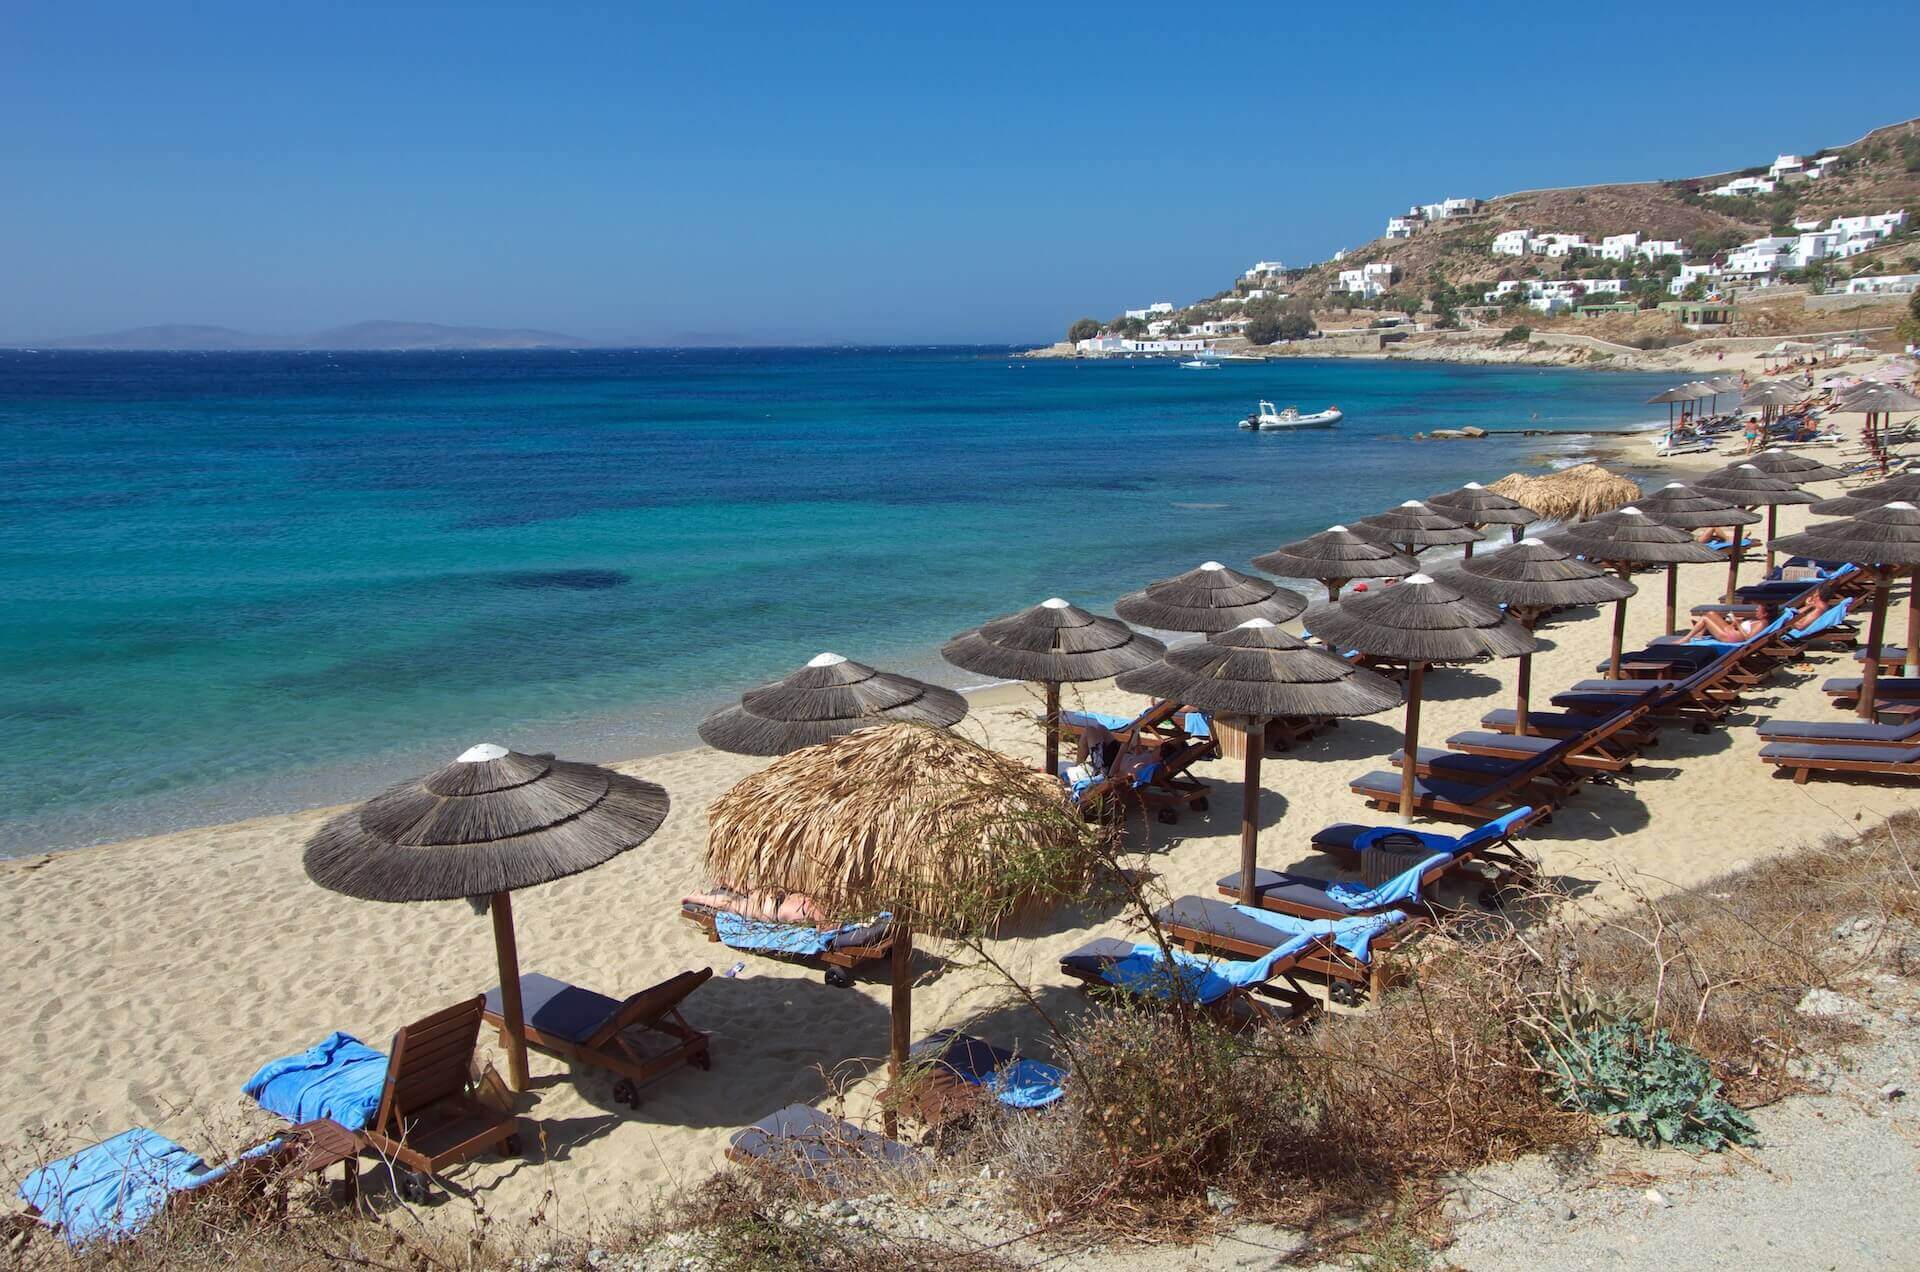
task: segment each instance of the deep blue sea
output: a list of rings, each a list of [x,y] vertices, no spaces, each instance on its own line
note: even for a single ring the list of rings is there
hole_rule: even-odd
[[[825,649],[963,686],[977,679],[939,662],[936,645],[958,629],[1057,594],[1099,610],[1124,591],[1215,557],[1234,565],[1294,537],[1413,498],[1581,452],[1581,429],[1646,422],[1658,377],[1557,370],[1305,360],[1187,372],[1168,362],[1016,361],[1003,349],[862,349],[380,354],[124,354],[0,351],[0,711],[10,754],[0,773],[0,855],[61,847],[364,796],[484,740],[610,759],[689,744],[702,713]],[[1254,436],[1233,426],[1260,399],[1347,412],[1336,431]],[[1550,427],[1569,436],[1414,443],[1415,431],[1465,425]]]

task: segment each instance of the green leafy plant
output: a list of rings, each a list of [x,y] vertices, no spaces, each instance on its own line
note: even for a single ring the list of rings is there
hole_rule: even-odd
[[[1497,343],[1501,345],[1522,344],[1529,342],[1532,334],[1531,328],[1527,325],[1522,324],[1513,326],[1503,333]]]
[[[1751,1144],[1756,1136],[1753,1122],[1723,1097],[1721,1085],[1702,1056],[1658,1027],[1650,1031],[1641,1020],[1589,1002],[1564,1009],[1550,1020],[1531,1049],[1551,1097],[1562,1106],[1596,1116],[1609,1133],[1631,1137],[1644,1144],[1675,1144],[1717,1151],[1729,1144]]]

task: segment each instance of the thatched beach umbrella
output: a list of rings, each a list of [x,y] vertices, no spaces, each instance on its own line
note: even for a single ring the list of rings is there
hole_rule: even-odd
[[[1740,526],[1756,524],[1761,519],[1757,513],[1743,509],[1717,495],[1676,481],[1643,496],[1634,505],[1661,524],[1688,531],[1712,527],[1727,527],[1730,539],[1729,551],[1734,551],[1741,534]],[[1665,632],[1675,631],[1677,623],[1677,564],[1669,563],[1667,570]]]
[[[1423,549],[1436,546],[1455,546],[1477,542],[1479,534],[1451,516],[1416,500],[1409,500],[1388,511],[1361,519],[1353,524],[1353,533],[1397,548],[1408,556],[1416,556]]]
[[[1046,901],[1082,881],[1086,828],[1059,780],[944,730],[896,723],[862,731],[786,755],[727,791],[709,810],[707,869],[737,889],[803,893],[830,915],[852,918],[884,911],[893,914],[890,1071],[897,1080],[911,1041],[911,958],[914,931],[954,935],[977,933],[1036,899]]]
[[[1336,600],[1345,584],[1355,579],[1398,578],[1418,572],[1420,564],[1412,557],[1357,534],[1344,525],[1334,525],[1327,530],[1253,558],[1253,565],[1270,573],[1289,578],[1311,578],[1324,582],[1330,600]]]
[[[303,856],[306,873],[321,886],[361,899],[400,902],[485,898],[492,913],[511,1081],[514,1090],[527,1089],[528,1073],[517,954],[511,907],[511,892],[580,873],[646,841],[666,819],[670,798],[661,786],[593,765],[513,752],[494,744],[481,744],[430,775],[401,784],[329,820],[309,839]]]
[[[1920,503],[1920,472],[1909,472],[1887,478],[1811,505],[1809,511],[1820,516],[1839,517],[1851,517],[1898,500]]]
[[[1832,409],[1834,413],[1863,414],[1865,418],[1863,437],[1879,462],[1882,473],[1886,470],[1888,457],[1884,444],[1876,430],[1876,420],[1883,426],[1890,421],[1881,419],[1895,411],[1920,411],[1920,397],[1896,385],[1867,382],[1859,384],[1843,393]]]
[[[1877,574],[1857,712],[1864,718],[1873,718],[1875,693],[1892,573],[1899,568],[1908,568],[1917,587],[1920,582],[1920,543],[1920,508],[1910,501],[1898,500],[1843,521],[1821,524],[1781,539],[1781,549],[1821,559],[1849,561],[1874,570]],[[1920,608],[1910,590],[1906,675],[1920,675]]]
[[[1511,474],[1488,487],[1553,520],[1572,521],[1591,518],[1630,504],[1639,497],[1640,489],[1632,480],[1613,473],[1599,465],[1588,463],[1540,476]]]
[[[1786,478],[1770,476],[1751,463],[1741,462],[1694,479],[1694,488],[1746,508],[1768,507],[1768,522],[1766,556],[1770,569],[1774,556],[1773,539],[1777,521],[1777,507],[1785,505],[1809,505],[1817,502],[1818,497],[1800,489]],[[1727,601],[1731,604],[1735,595],[1742,556],[1742,537],[1736,531],[1729,545]]]
[[[1240,718],[1246,731],[1241,848],[1242,903],[1252,905],[1260,791],[1259,776],[1267,720],[1287,716],[1362,716],[1385,710],[1403,701],[1400,689],[1389,679],[1310,646],[1265,619],[1257,618],[1204,641],[1169,650],[1159,661],[1116,678],[1118,686],[1129,691],[1183,702],[1220,719]]]
[[[1700,382],[1694,381],[1674,386],[1647,399],[1648,404],[1667,404],[1669,408],[1669,439],[1671,438],[1675,422],[1673,407],[1675,403],[1695,401],[1705,396]]]
[[[1795,404],[1809,395],[1805,386],[1789,384],[1783,381],[1775,380],[1761,382],[1746,390],[1741,399],[1739,407],[1743,410],[1760,410],[1766,412],[1770,418],[1772,411]]]
[[[1304,596],[1264,579],[1242,573],[1210,560],[1193,570],[1150,584],[1142,590],[1123,596],[1115,605],[1116,614],[1129,623],[1160,630],[1206,634],[1226,631],[1254,618],[1279,623],[1293,619],[1308,606]]]
[[[1545,537],[1548,543],[1583,556],[1591,561],[1614,565],[1621,580],[1628,580],[1633,564],[1715,564],[1719,556],[1684,532],[1658,523],[1632,505],[1572,525]],[[1609,678],[1619,679],[1626,613],[1626,597],[1617,600],[1611,642]]]
[[[1354,596],[1309,610],[1304,618],[1306,629],[1336,649],[1356,649],[1364,654],[1404,661],[1408,664],[1401,816],[1412,816],[1420,703],[1427,664],[1469,661],[1485,656],[1512,657],[1534,652],[1539,646],[1532,634],[1491,604],[1476,600],[1422,572],[1378,592]]]
[[[1745,461],[1765,474],[1801,486],[1814,482],[1840,480],[1848,476],[1842,470],[1823,464],[1808,457],[1779,447],[1771,447],[1758,452]]]
[[[1470,482],[1458,489],[1434,496],[1425,501],[1428,506],[1454,518],[1475,532],[1489,525],[1507,525],[1512,527],[1512,537],[1515,542],[1519,541],[1525,527],[1540,519],[1539,513],[1506,496],[1493,491],[1477,482]],[[1473,555],[1475,544],[1470,542],[1465,545],[1464,553],[1468,558]]]
[[[1440,576],[1442,581],[1474,599],[1506,607],[1510,615],[1531,631],[1540,612],[1565,606],[1613,603],[1635,594],[1636,586],[1628,581],[1614,577],[1590,562],[1579,560],[1537,538],[1528,538],[1493,553],[1466,560]],[[1517,709],[1515,733],[1527,735],[1532,653],[1522,653],[1518,659],[1516,687]]]
[[[1052,598],[1025,610],[993,620],[956,636],[942,647],[942,657],[963,669],[998,678],[1042,683],[1045,693],[1045,772],[1050,779],[1058,776],[1060,685],[1105,679],[1150,663],[1165,651],[1163,643],[1135,632],[1120,620],[1093,615],[1059,598]]]
[[[718,710],[707,717],[697,728],[702,739],[719,750],[751,755],[780,755],[861,729],[888,723],[916,723],[948,728],[965,717],[969,708],[964,695],[902,675],[882,672],[834,653],[822,653],[786,678],[747,692],[739,704]]]

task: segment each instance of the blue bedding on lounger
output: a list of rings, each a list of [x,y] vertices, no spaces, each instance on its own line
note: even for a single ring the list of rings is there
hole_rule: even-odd
[[[1235,905],[1233,909],[1245,916],[1274,929],[1278,935],[1293,941],[1331,935],[1337,944],[1363,963],[1369,959],[1371,941],[1383,931],[1404,921],[1408,916],[1401,911],[1332,920],[1303,918],[1257,908]]]
[[[362,1131],[375,1117],[382,1097],[388,1065],[387,1057],[345,1033],[336,1031],[308,1050],[266,1063],[243,1084],[243,1091],[266,1109],[293,1124],[329,1117],[350,1131]]]
[[[1329,899],[1353,911],[1384,909],[1413,899],[1419,895],[1422,877],[1432,868],[1455,858],[1458,851],[1448,846],[1396,875],[1385,883],[1372,888],[1341,882],[1332,883],[1326,890]]]
[[[1803,641],[1827,632],[1845,622],[1854,598],[1849,597],[1826,609],[1812,622],[1802,629],[1788,631],[1785,638],[1790,641]]]
[[[19,1197],[38,1210],[44,1222],[58,1225],[68,1243],[77,1245],[93,1240],[122,1238],[134,1234],[162,1209],[171,1193],[206,1183],[226,1172],[208,1170],[200,1157],[150,1129],[134,1128],[31,1172],[19,1187]]]
[[[1013,1053],[954,1029],[940,1029],[912,1047],[908,1061],[930,1064],[968,1083],[989,1090],[1001,1104],[1018,1108],[1040,1108],[1058,1101],[1064,1095],[1062,1070],[1044,1062],[1016,1058]]]
[[[715,932],[724,944],[734,949],[781,953],[805,956],[816,956],[832,948],[836,937],[871,925],[867,923],[850,923],[834,929],[822,930],[805,924],[785,924],[749,919],[728,911],[715,911]],[[881,914],[874,922],[890,920],[890,914]]]
[[[1170,999],[1176,991],[1195,1002],[1204,1005],[1215,1003],[1237,990],[1262,983],[1271,977],[1275,965],[1305,949],[1313,941],[1311,935],[1300,935],[1281,944],[1259,959],[1247,961],[1213,958],[1173,949],[1173,967],[1167,965],[1158,946],[1150,944],[1136,944],[1131,954],[1103,965],[1101,973],[1104,980],[1128,991]]]

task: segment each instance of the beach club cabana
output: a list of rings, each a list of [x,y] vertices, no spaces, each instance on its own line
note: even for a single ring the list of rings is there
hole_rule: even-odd
[[[1477,482],[1470,482],[1458,489],[1434,496],[1425,501],[1427,506],[1457,520],[1475,533],[1493,524],[1510,526],[1513,541],[1518,542],[1527,526],[1541,519],[1541,515],[1532,509]],[[1464,555],[1473,556],[1475,541],[1464,545]]]
[[[1208,634],[1227,631],[1255,618],[1281,624],[1297,616],[1307,608],[1307,600],[1298,593],[1267,580],[1209,561],[1190,571],[1146,585],[1144,589],[1123,596],[1115,604],[1115,613],[1127,623],[1163,631]]]
[[[1760,522],[1759,514],[1739,507],[1718,495],[1675,481],[1645,495],[1633,505],[1658,522],[1676,529],[1689,531],[1726,527],[1729,537],[1729,553],[1736,549],[1743,532],[1740,527]],[[1667,566],[1665,632],[1671,633],[1677,629],[1677,590],[1678,564]]]
[[[1274,718],[1308,716],[1363,716],[1388,709],[1402,702],[1401,689],[1390,679],[1306,644],[1266,619],[1257,618],[1202,641],[1170,649],[1158,661],[1116,678],[1121,689],[1186,703],[1224,723],[1238,724],[1245,732],[1241,845],[1242,904],[1254,904],[1253,873],[1256,866],[1261,764],[1267,722]]]
[[[406,902],[468,899],[490,911],[500,978],[502,1015],[512,1089],[524,1092],[529,1080],[526,1037],[511,898],[513,892],[581,873],[647,841],[664,821],[671,801],[662,786],[601,767],[482,743],[434,773],[401,784],[329,820],[307,841],[304,870],[320,886],[367,901]]]
[[[1876,578],[1857,713],[1866,720],[1874,719],[1877,677],[1893,573],[1903,568],[1910,571],[1907,647],[1904,671],[1909,678],[1920,674],[1920,608],[1911,589],[1920,585],[1920,510],[1913,502],[1897,500],[1842,521],[1819,524],[1780,540],[1782,550],[1820,559],[1850,561],[1875,572]]]
[[[899,674],[882,672],[834,653],[821,653],[788,677],[746,692],[739,703],[713,712],[697,728],[702,739],[716,749],[741,754],[769,756],[781,755],[855,731],[888,723],[913,723],[945,728],[959,722],[968,712],[967,700],[960,693]]]
[[[1714,564],[1720,556],[1695,540],[1689,533],[1658,523],[1633,505],[1573,524],[1543,538],[1548,543],[1596,563],[1614,566],[1621,580],[1627,580],[1634,565]],[[1609,678],[1620,679],[1627,597],[1616,600],[1610,651]]]
[[[1452,517],[1417,500],[1409,500],[1388,511],[1355,521],[1352,528],[1356,534],[1393,547],[1409,557],[1416,557],[1420,551],[1433,547],[1469,545],[1479,540],[1479,534]]]
[[[962,669],[1001,679],[1041,683],[1044,691],[1045,771],[1050,780],[1058,777],[1060,724],[1060,685],[1100,680],[1149,664],[1166,650],[1162,642],[1136,632],[1120,620],[1092,614],[1056,597],[1019,612],[995,619],[952,638],[942,647],[942,657]]]
[[[1401,578],[1419,571],[1419,563],[1412,557],[1357,534],[1344,525],[1334,525],[1327,530],[1253,558],[1252,563],[1259,569],[1287,578],[1312,578],[1326,585],[1329,601],[1337,600],[1344,585],[1356,579]]]
[[[1694,479],[1693,488],[1746,508],[1767,507],[1769,511],[1766,558],[1770,563],[1774,557],[1773,535],[1778,507],[1788,505],[1810,505],[1818,501],[1818,496],[1802,490],[1786,479],[1770,476],[1751,463],[1741,462]],[[1730,604],[1735,598],[1742,555],[1742,536],[1735,532],[1728,547],[1728,581],[1726,599]]]
[[[891,914],[893,926],[889,1071],[897,1083],[911,1045],[912,945],[915,932],[959,937],[992,931],[1006,918],[1064,901],[1082,890],[1091,864],[1092,828],[1079,816],[1060,781],[948,731],[909,724],[891,724],[850,734],[782,757],[729,790],[710,807],[706,861],[711,874],[745,889],[805,893],[830,915]]]
[[[1364,654],[1406,662],[1408,669],[1400,814],[1403,818],[1412,817],[1421,696],[1427,664],[1474,661],[1484,657],[1515,657],[1537,651],[1538,643],[1532,634],[1493,605],[1472,598],[1426,574],[1418,572],[1379,592],[1356,595],[1309,610],[1304,619],[1307,630],[1336,649],[1355,649]]]
[[[1632,582],[1611,575],[1591,562],[1580,560],[1534,537],[1502,549],[1465,560],[1438,577],[1467,596],[1487,603],[1506,606],[1508,614],[1530,631],[1542,613],[1558,608],[1621,601],[1638,590]],[[1515,733],[1524,737],[1528,732],[1532,652],[1519,654],[1516,675],[1516,706]]]
[[[1588,463],[1544,475],[1510,474],[1488,487],[1539,513],[1543,518],[1565,522],[1588,519],[1633,503],[1640,496],[1640,489],[1632,480],[1611,472],[1600,465]]]

